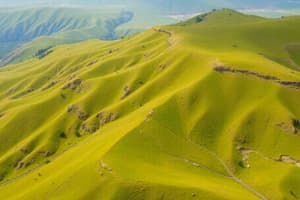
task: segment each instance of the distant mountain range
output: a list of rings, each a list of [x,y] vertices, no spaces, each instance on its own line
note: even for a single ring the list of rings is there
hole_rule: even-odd
[[[67,8],[31,8],[29,9],[24,9],[0,10],[0,53],[1,65],[16,61],[21,61],[26,58],[30,57],[35,54],[38,50],[48,48],[59,44],[72,43],[92,38],[105,39],[114,39],[118,38],[115,32],[116,27],[131,20],[133,16],[133,12],[127,12],[114,9],[107,10],[99,8],[95,9]]]
[[[22,61],[35,55],[37,51],[45,49],[61,44],[73,43],[89,39],[115,39],[135,33],[140,32],[155,25],[162,25],[174,23],[179,20],[185,19],[176,16],[182,14],[185,16],[193,16],[194,13],[199,13],[218,8],[224,8],[224,7],[249,10],[254,9],[295,9],[300,8],[300,0],[294,0],[285,1],[281,0],[248,0],[244,1],[238,0],[189,0],[185,1],[179,0],[153,0],[151,1],[141,0],[55,0],[51,1],[47,0],[31,0],[27,1],[19,0],[0,0],[0,66],[16,62]],[[254,14],[259,14],[259,12],[251,12]],[[278,13],[282,16],[286,13]]]
[[[258,8],[265,7],[274,8],[278,7],[282,8],[284,7],[288,8],[293,7],[300,7],[300,1],[298,0],[241,0],[188,0],[184,1],[180,0],[125,0],[55,0],[51,1],[47,0],[29,0],[31,1],[16,0],[8,2],[4,0],[0,0],[0,6],[15,6],[26,5],[30,6],[35,5],[70,5],[74,6],[78,5],[82,6],[97,5],[101,6],[106,5],[121,5],[129,7],[135,7],[139,6],[148,7],[153,7],[162,10],[170,12],[186,12],[197,11],[201,9],[206,9],[227,7],[234,8],[245,8],[254,7]]]

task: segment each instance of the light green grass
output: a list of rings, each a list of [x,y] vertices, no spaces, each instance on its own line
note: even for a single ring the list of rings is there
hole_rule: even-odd
[[[281,155],[288,155],[292,158],[300,160],[299,134],[293,134],[277,125],[282,122],[292,128],[294,120],[300,120],[300,94],[298,89],[286,87],[273,81],[239,73],[219,73],[214,70],[214,66],[224,66],[274,76],[285,81],[298,81],[300,77],[298,46],[300,42],[300,18],[270,19],[244,15],[230,10],[221,10],[208,14],[200,24],[193,20],[175,25],[160,27],[118,41],[104,41],[92,40],[76,44],[55,47],[52,53],[41,59],[32,59],[20,64],[10,65],[0,69],[0,167],[0,199],[171,199],[259,199],[263,196],[268,199],[294,199],[300,195],[299,166],[277,161]],[[81,112],[89,114],[83,122],[78,118],[78,113],[66,112],[71,105],[75,105]],[[243,155],[237,150],[241,147],[253,150],[248,156],[248,161],[243,160]],[[82,83],[73,90],[61,88],[81,78]],[[113,120],[99,120],[99,116],[111,114],[118,117]],[[94,134],[82,129],[83,125],[90,128],[98,127]],[[18,169],[22,161],[27,166]],[[163,32],[158,29],[170,32],[171,36]],[[247,161],[251,168],[246,168]]]

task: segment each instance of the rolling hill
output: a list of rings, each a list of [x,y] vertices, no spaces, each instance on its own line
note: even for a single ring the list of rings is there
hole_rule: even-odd
[[[44,8],[22,8],[0,9],[0,65],[4,65],[13,62],[21,61],[31,57],[39,50],[48,48],[59,44],[74,43],[92,38],[111,39],[115,39],[116,37],[115,29],[120,25],[126,23],[132,19],[133,13],[125,11],[122,11],[118,8],[80,8],[46,7]]]
[[[300,101],[300,17],[296,16],[277,19],[269,19],[243,14],[223,8],[174,25],[156,27],[145,32],[116,41],[92,40],[76,44],[59,46],[45,51],[38,57],[19,64],[10,65],[0,69],[0,199],[22,200],[43,199],[150,199],[217,199],[243,200],[252,199],[300,199]]]
[[[155,25],[160,24],[169,24],[178,22],[162,12],[158,11],[149,13],[149,10],[137,8],[137,11],[128,11],[121,7],[105,5],[98,7],[40,7],[18,8],[0,9],[0,67],[12,63],[17,63],[36,56],[38,52],[63,44],[71,44],[90,39],[96,39],[111,40],[120,38],[140,32],[150,28]]]
[[[68,0],[58,1],[36,0],[24,1],[16,0],[7,2],[7,1],[0,0],[0,66],[23,61],[34,56],[38,52],[60,44],[69,44],[78,42],[89,39],[115,39],[141,32],[155,25],[162,25],[175,23],[182,19],[177,16],[192,16],[196,13],[202,13],[215,8],[221,8],[225,7],[243,10],[241,11],[264,16],[282,16],[291,15],[299,12],[300,5],[297,1],[265,0],[261,1],[221,0],[190,0],[186,1],[174,0],[157,0],[147,1],[143,0],[139,1],[133,0],[90,0],[86,1],[78,0]]]

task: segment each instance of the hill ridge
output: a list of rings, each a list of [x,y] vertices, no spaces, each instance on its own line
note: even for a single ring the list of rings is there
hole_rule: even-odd
[[[298,59],[297,47],[286,51],[284,47],[292,42],[299,43],[300,21],[294,18],[282,19],[258,19],[265,23],[256,23],[258,17],[231,15],[229,27],[222,23],[224,18],[218,13],[204,23],[180,23],[175,25],[155,27],[139,34],[115,41],[104,41],[92,40],[76,44],[54,47],[51,53],[40,59],[36,58],[0,69],[0,113],[4,113],[0,119],[0,198],[22,199],[97,199],[101,198],[112,199],[218,199],[273,199],[292,198],[299,195],[300,182],[298,162],[300,157],[299,146],[299,82],[300,74],[297,68],[292,68],[289,63]],[[281,162],[265,158],[280,158]],[[226,17],[233,11],[225,10]],[[245,19],[253,23],[242,23]]]

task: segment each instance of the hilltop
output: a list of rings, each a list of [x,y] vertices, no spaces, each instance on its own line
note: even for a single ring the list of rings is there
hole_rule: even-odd
[[[241,10],[248,13],[253,13],[264,16],[284,16],[299,12],[299,5],[296,1],[270,0],[257,1],[243,0],[216,0],[212,1],[204,0],[190,0],[186,1],[172,0],[154,0],[150,1],[140,0],[108,0],[88,0],[58,1],[54,0],[50,1],[38,0],[23,1],[16,0],[7,2],[0,0],[0,66],[19,62],[35,56],[39,51],[43,51],[58,45],[75,43],[89,39],[117,39],[138,33],[150,28],[155,25],[163,25],[176,23],[180,20],[185,20],[189,16],[193,16],[197,13],[202,13],[212,9],[227,7]]]
[[[300,81],[300,16],[277,19],[268,19],[239,13],[232,10],[224,9],[211,12],[174,25],[155,27],[145,32],[116,41],[92,40],[75,44],[55,47],[44,52],[42,56],[17,64],[0,68],[0,199],[170,199],[296,199],[300,197],[300,121]]]

